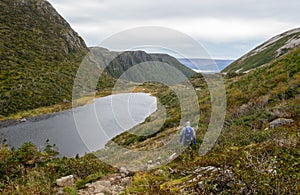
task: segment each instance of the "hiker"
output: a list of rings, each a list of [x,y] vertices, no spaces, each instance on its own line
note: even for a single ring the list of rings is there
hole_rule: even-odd
[[[194,145],[196,145],[196,137],[194,129],[192,128],[189,121],[186,124],[186,126],[182,128],[182,130],[180,134],[180,143],[183,143],[184,146],[189,146],[193,140]]]

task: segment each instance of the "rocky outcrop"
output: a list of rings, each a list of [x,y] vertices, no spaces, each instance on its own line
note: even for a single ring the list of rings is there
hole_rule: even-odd
[[[132,180],[132,175],[126,168],[122,167],[121,167],[118,173],[113,174],[101,179],[98,181],[92,183],[86,184],[84,188],[78,191],[79,195],[104,194],[114,194],[112,195],[118,194],[125,191],[126,187],[129,186]]]
[[[56,180],[56,182],[57,186],[61,187],[72,186],[74,185],[74,176],[72,175],[68,175],[70,176],[66,176]]]
[[[274,128],[290,124],[294,122],[294,121],[293,119],[279,118],[277,119],[276,119],[269,123],[269,126],[272,128]]]
[[[62,37],[65,41],[67,50],[63,50],[67,53],[80,49],[86,48],[86,45],[82,38],[78,35],[78,33],[74,31],[64,18],[56,11],[48,1],[43,0],[39,0],[37,1],[36,2],[36,7],[38,11],[39,9],[39,14],[43,16],[44,17],[48,18],[51,23],[64,26],[65,29],[61,30],[59,32]]]

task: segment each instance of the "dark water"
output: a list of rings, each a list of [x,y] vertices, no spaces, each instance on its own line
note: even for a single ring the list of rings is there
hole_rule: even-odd
[[[156,110],[156,98],[144,93],[129,93],[125,94],[118,94],[96,99],[93,104],[83,106],[75,109],[54,114],[46,117],[42,117],[38,120],[33,120],[31,119],[25,122],[13,125],[0,129],[0,141],[6,139],[9,145],[17,147],[28,141],[32,142],[41,148],[43,148],[46,140],[49,139],[50,143],[55,143],[59,150],[61,155],[68,156],[73,156],[77,154],[83,155],[82,154],[100,149],[111,139],[117,135],[144,121],[147,116],[148,116]]]

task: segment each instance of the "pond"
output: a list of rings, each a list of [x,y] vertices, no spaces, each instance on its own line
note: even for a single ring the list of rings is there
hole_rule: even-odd
[[[18,147],[25,142],[31,142],[43,149],[47,138],[51,144],[56,144],[61,156],[75,156],[76,154],[83,155],[83,154],[103,148],[107,142],[117,135],[141,123],[157,109],[157,102],[156,98],[145,93],[125,93],[123,94],[117,94],[95,99],[93,103],[62,112],[31,118],[24,122],[11,125],[0,129],[0,141],[6,140],[6,143],[12,146]]]

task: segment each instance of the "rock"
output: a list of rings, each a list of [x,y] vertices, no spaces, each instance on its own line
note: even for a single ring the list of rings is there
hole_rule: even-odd
[[[88,183],[87,187],[93,189],[93,194],[102,193],[112,194],[111,193],[111,191],[106,187],[99,184],[99,182],[95,182],[97,183],[89,184]]]
[[[268,173],[273,175],[277,175],[277,171],[274,169],[272,168],[268,170]]]
[[[21,117],[20,122],[26,122],[28,120],[26,118],[22,118]]]
[[[127,175],[129,174],[128,170],[124,167],[121,167],[119,171],[121,173],[123,173]]]
[[[165,173],[165,171],[161,169],[160,169],[156,171],[155,172],[156,175],[161,175]]]
[[[124,177],[126,178],[122,178],[121,181],[121,185],[126,186],[130,184],[131,182],[131,178],[129,177]]]
[[[70,103],[70,101],[65,99],[63,99],[63,103]]]
[[[204,189],[205,187],[204,183],[205,182],[202,181],[198,182],[198,186],[200,189]]]
[[[158,162],[159,160],[159,162],[163,159],[159,156],[157,159]]]
[[[236,116],[240,116],[248,112],[251,108],[251,106],[247,104],[244,104],[238,108],[237,113],[238,115]]]
[[[121,179],[122,177],[123,176],[119,175],[115,177],[118,179]]]
[[[270,128],[273,128],[289,124],[293,123],[294,121],[293,119],[279,118],[277,119],[276,119],[269,123]]]
[[[74,185],[74,176],[72,175],[68,175],[70,176],[66,176],[56,180],[56,184],[61,187],[72,186]]]
[[[108,177],[102,178],[102,179],[95,182],[91,183],[85,185],[85,188],[78,190],[78,194],[80,195],[99,194],[118,194],[123,193],[126,189],[127,186],[130,185],[131,181],[132,181],[132,177],[127,169],[123,167],[121,167],[119,171],[119,173],[112,174]],[[127,177],[125,173],[129,174],[127,175]]]
[[[168,167],[170,174],[176,173],[175,172],[172,168]]]
[[[217,168],[213,166],[208,166],[206,167],[202,167],[195,170],[194,169],[194,174],[201,172],[208,172],[209,171],[214,172],[220,170],[220,168]]]
[[[176,155],[176,153],[173,153],[169,158],[169,160],[173,160]]]
[[[62,188],[61,187],[56,194],[57,195],[65,194],[64,193]]]
[[[115,194],[120,194],[117,192],[121,192],[125,190],[125,188],[119,185],[114,186],[114,189],[113,190],[118,193],[112,193]]]
[[[107,180],[102,180],[104,181],[98,181],[97,183],[100,185],[104,186],[108,188],[111,187],[111,182]]]

